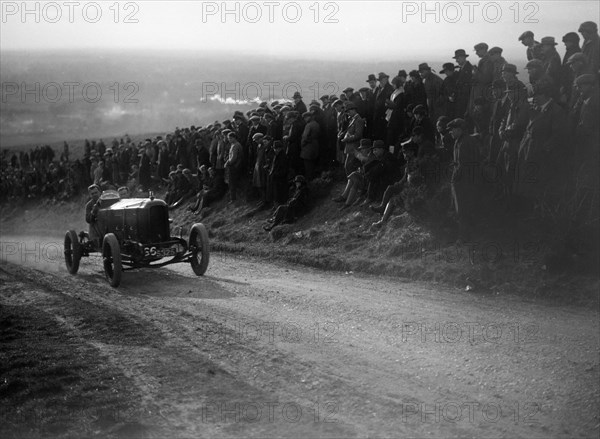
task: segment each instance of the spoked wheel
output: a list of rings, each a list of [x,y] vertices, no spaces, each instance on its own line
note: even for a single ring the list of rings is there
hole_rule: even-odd
[[[104,238],[102,248],[103,264],[106,278],[112,287],[118,287],[121,281],[122,267],[120,248],[118,241],[115,235],[109,232]]]
[[[192,226],[189,237],[189,248],[192,253],[191,265],[194,272],[197,276],[201,276],[206,272],[209,262],[209,252],[210,254],[208,235],[207,231],[204,225],[200,223],[197,223]]]
[[[65,261],[68,272],[73,275],[77,273],[79,266],[82,253],[81,245],[80,245],[77,234],[74,230],[69,230],[66,234],[64,240],[64,249]]]

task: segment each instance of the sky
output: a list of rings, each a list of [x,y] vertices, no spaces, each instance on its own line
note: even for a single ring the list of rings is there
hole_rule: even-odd
[[[562,49],[561,37],[568,32],[576,32],[580,23],[588,20],[597,21],[600,14],[600,1],[497,1],[416,2],[408,1],[340,1],[320,2],[266,1],[248,2],[162,1],[130,2],[102,1],[96,2],[78,1],[37,2],[1,1],[0,50],[102,49],[131,50],[185,50],[254,53],[258,56],[347,60],[384,60],[388,57],[418,59],[442,59],[459,47],[473,54],[473,45],[481,41],[504,48],[505,59],[523,58],[524,49],[516,39],[525,30],[532,30],[538,40],[545,36],[554,36]]]

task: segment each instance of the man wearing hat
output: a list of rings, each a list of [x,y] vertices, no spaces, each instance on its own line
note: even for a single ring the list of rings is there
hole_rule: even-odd
[[[301,115],[305,113],[307,110],[306,104],[303,102],[301,94],[298,91],[294,93],[293,98],[294,104],[292,108],[296,111]]]
[[[459,228],[458,235],[458,240],[468,240],[471,230],[474,225],[475,214],[478,206],[478,201],[481,169],[480,144],[476,138],[468,134],[466,120],[458,118],[451,121],[447,125],[450,130],[451,135],[455,141],[454,150],[453,170],[451,178],[451,188],[453,204],[457,215]]]
[[[387,110],[386,113],[386,119],[388,119],[386,144],[392,146],[398,145],[403,134],[404,134],[406,122],[406,112],[407,100],[404,87],[405,77],[397,76],[392,79],[394,90],[390,98],[386,103]]]
[[[340,142],[344,147],[343,151],[344,155],[344,167],[346,175],[348,176],[358,168],[359,164],[355,158],[360,142],[364,135],[365,121],[358,113],[356,105],[350,101],[345,107],[348,118],[348,125]]]
[[[498,195],[505,200],[507,208],[512,208],[514,201],[513,196],[514,182],[518,151],[520,142],[527,126],[529,122],[529,106],[527,102],[527,93],[524,84],[514,77],[516,73],[516,66],[507,63],[502,73],[506,83],[506,90],[505,90],[507,105],[506,115],[501,121],[498,132],[501,142],[500,148],[496,164],[497,169],[500,173],[498,191]]]
[[[267,220],[267,224],[263,226],[264,231],[269,231],[279,224],[286,223],[291,223],[295,222],[297,218],[305,214],[308,209],[310,200],[309,197],[309,191],[305,177],[301,175],[297,175],[294,179],[295,188],[294,192],[285,204],[280,205],[275,211],[272,217]]]
[[[439,76],[432,72],[431,67],[426,63],[421,63],[418,67],[418,71],[423,81],[423,84],[427,98],[427,106],[431,118],[437,120],[438,117],[444,114],[443,101],[441,97],[441,89],[443,81]]]
[[[359,167],[355,170],[347,176],[347,184],[342,194],[332,200],[336,202],[345,202],[340,211],[351,206],[355,203],[366,186],[364,168],[361,168],[360,166],[372,160],[374,157],[371,152],[372,148],[372,143],[370,139],[361,139],[359,145],[354,154],[355,159],[359,163]]]
[[[543,63],[543,70],[550,76],[558,87],[561,82],[561,59],[555,47],[558,43],[556,43],[554,37],[545,37],[541,39],[540,47],[541,57],[540,59]]]
[[[378,76],[379,85],[377,87],[374,92],[375,98],[373,117],[372,134],[373,140],[384,140],[386,137],[387,122],[386,117],[386,102],[390,97],[394,90],[389,81],[389,76],[383,72],[380,72]]]
[[[596,23],[588,21],[581,24],[578,31],[583,36],[584,40],[582,47],[582,52],[586,57],[592,74],[597,74],[600,69],[600,37],[598,34],[598,28]]]
[[[319,124],[314,119],[313,113],[309,112],[305,112],[302,116],[306,124],[302,135],[300,157],[304,163],[304,174],[307,180],[310,181],[314,178],[320,151],[319,152],[320,129]]]
[[[558,201],[558,194],[565,187],[568,168],[565,164],[569,156],[567,140],[568,134],[567,114],[552,96],[554,92],[552,81],[539,81],[534,88],[533,104],[530,109],[530,120],[520,144],[518,155],[516,188],[516,192],[527,201],[526,206],[532,208],[535,203],[545,202],[551,205]]]
[[[366,81],[369,85],[369,87],[373,94],[374,94],[375,90],[377,86],[377,78],[374,74],[370,74],[369,73],[368,78]]]
[[[574,32],[569,32],[563,36],[562,40],[565,46],[565,53],[562,60],[561,71],[560,94],[561,102],[568,103],[572,92],[572,87],[575,76],[568,63],[569,58],[576,53],[581,53],[581,49],[579,44],[580,38],[578,34]]]
[[[468,108],[472,83],[472,75],[473,67],[467,59],[468,55],[463,48],[455,51],[455,56],[453,57],[458,65],[458,70],[456,74],[456,108],[455,112],[457,116],[465,117]]]
[[[239,186],[239,182],[242,175],[243,170],[242,166],[243,162],[243,149],[237,138],[236,132],[231,131],[226,135],[229,142],[229,153],[226,161],[224,165],[225,171],[226,169],[227,182],[229,186],[230,200],[230,204],[237,200],[237,191]]]
[[[455,73],[455,67],[454,63],[446,63],[442,66],[441,73],[446,76],[443,80],[440,93],[443,101],[445,110],[444,115],[452,119],[455,118],[456,112],[457,84],[457,76]]]
[[[304,173],[304,164],[300,156],[302,137],[305,127],[305,123],[303,117],[293,110],[287,113],[285,125],[289,127],[285,133],[283,139],[287,154],[289,166],[295,174]]]
[[[526,55],[528,61],[539,58],[539,42],[535,41],[533,32],[529,31],[525,31],[520,35],[518,39],[523,45],[527,47]]]
[[[506,60],[502,56],[503,49],[496,46],[491,48],[488,52],[488,54],[493,65],[493,81],[496,81],[502,79],[501,77],[502,65],[506,64]]]
[[[278,206],[285,203],[288,197],[288,184],[287,179],[289,167],[289,161],[282,141],[273,141],[273,153],[267,177],[267,199],[274,202],[275,206]]]
[[[468,110],[471,117],[475,99],[481,97],[485,97],[485,93],[489,90],[493,81],[494,71],[494,66],[489,54],[488,53],[488,45],[485,43],[479,43],[473,47],[480,59],[477,66],[473,68],[473,84],[472,82],[469,110]]]
[[[551,96],[556,100],[558,99],[559,95],[558,85],[550,76],[544,69],[543,61],[537,59],[533,59],[527,63],[526,68],[528,72],[530,85],[529,90],[530,95],[534,95],[536,88],[539,84],[543,84],[547,87],[551,87]]]
[[[526,88],[524,84],[517,78],[518,71],[516,65],[507,63],[502,66],[502,76],[501,78],[504,82],[506,86],[506,90],[512,87],[515,91],[519,93],[523,93],[526,99]],[[522,97],[518,98],[521,99]]]
[[[323,109],[323,118],[324,122],[323,137],[323,151],[324,153],[323,160],[329,168],[336,161],[337,145],[337,112],[333,105],[333,101],[329,101],[329,96],[322,96],[321,99],[324,104]]]

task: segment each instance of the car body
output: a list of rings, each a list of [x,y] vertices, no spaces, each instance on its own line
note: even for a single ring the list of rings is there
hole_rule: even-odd
[[[116,191],[105,191],[97,202],[98,208],[95,222],[89,225],[92,233],[81,232],[77,234],[73,229],[66,232],[64,244],[65,260],[68,271],[72,274],[77,274],[80,258],[98,252],[102,255],[105,274],[107,279],[112,286],[117,287],[120,283],[122,270],[150,267],[159,267],[174,263],[190,262],[193,270],[197,275],[203,275],[208,267],[209,257],[209,249],[208,234],[204,225],[199,222],[191,226],[187,242],[181,236],[172,236],[167,204],[162,200],[154,198],[151,193],[149,198],[136,198],[120,199]]]

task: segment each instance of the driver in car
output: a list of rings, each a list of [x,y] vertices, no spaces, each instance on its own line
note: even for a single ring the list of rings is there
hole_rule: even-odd
[[[94,243],[97,244],[100,235],[96,229],[96,225],[97,215],[100,208],[100,198],[102,191],[100,187],[96,184],[93,184],[88,187],[88,192],[90,199],[87,203],[85,208],[86,212],[86,221],[89,225],[89,240]]]

